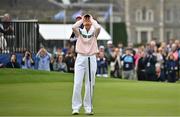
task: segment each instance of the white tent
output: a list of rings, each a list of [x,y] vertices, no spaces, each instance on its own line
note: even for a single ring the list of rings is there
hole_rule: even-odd
[[[70,37],[72,32],[72,24],[41,24],[40,23],[39,28],[40,33],[45,40],[69,40]],[[98,40],[111,40],[111,37],[103,27],[101,27],[101,29],[100,33],[98,37]]]

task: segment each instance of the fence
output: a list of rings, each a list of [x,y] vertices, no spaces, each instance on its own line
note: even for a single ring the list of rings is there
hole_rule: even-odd
[[[1,27],[0,36],[0,53],[3,53],[22,52],[26,50],[28,50],[32,52],[32,53],[36,53],[38,51],[39,47],[39,30],[38,21],[36,20],[31,20],[24,21],[20,20],[15,21],[15,20],[11,22],[0,22],[0,29]]]

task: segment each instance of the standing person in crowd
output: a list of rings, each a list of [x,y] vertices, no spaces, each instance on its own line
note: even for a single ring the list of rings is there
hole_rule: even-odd
[[[178,59],[178,55],[177,46],[174,42],[172,45],[171,51],[173,55],[175,60],[177,61]]]
[[[64,61],[64,57],[61,55],[60,54],[54,62],[53,65],[53,69],[54,71],[67,72],[67,66],[65,62]]]
[[[123,63],[123,75],[122,73],[123,77],[123,78],[133,80],[134,78],[134,68],[135,62],[134,57],[132,51],[132,49],[131,48],[127,48],[125,51],[125,53],[126,54],[122,55],[121,60]]]
[[[175,41],[177,43],[173,43],[172,46],[170,54],[172,51],[172,53],[174,57],[175,62],[176,60],[177,67],[176,72],[178,76],[179,71],[178,73],[178,61],[179,57],[178,50],[178,43],[179,42]],[[178,77],[177,76],[177,78],[178,78]]]
[[[7,42],[5,38],[4,37],[3,33],[0,32],[0,52],[5,53],[7,48]]]
[[[76,37],[74,32],[73,31],[70,37],[70,42],[72,42],[74,47],[74,53],[75,51],[76,45],[77,37]],[[82,16],[81,15],[77,15],[76,18],[76,22],[82,19]],[[82,28],[84,27],[82,23],[79,28],[84,29]]]
[[[178,64],[177,62],[178,66],[178,71],[177,76],[177,80],[180,80],[180,40],[179,43],[177,45],[178,57]]]
[[[58,57],[56,56],[61,55],[65,56],[65,54],[62,50],[62,48],[56,48],[58,49],[54,52],[54,56]]]
[[[76,43],[77,39],[74,32],[73,31],[70,37],[70,41],[73,42],[75,41]],[[81,15],[77,15],[76,18],[76,22],[82,19],[82,16]],[[84,29],[82,28],[84,27],[82,23],[79,28]]]
[[[44,48],[41,48],[36,55],[38,67],[38,70],[41,70],[50,71],[50,66],[51,58],[51,54],[47,52],[48,51]]]
[[[164,70],[164,62],[163,51],[161,47],[160,46],[157,50],[156,54],[155,52],[156,59],[156,61],[157,59],[156,64],[159,64],[162,70],[163,68]]]
[[[110,60],[110,71],[111,77],[116,78],[122,78],[122,71],[121,58],[120,49],[119,48],[115,48],[112,56]]]
[[[78,52],[75,64],[74,84],[72,100],[72,110],[73,110],[72,114],[74,115],[79,114],[79,111],[82,105],[81,93],[84,76],[85,76],[85,90],[84,103],[83,103],[85,111],[86,114],[91,115],[93,114],[92,97],[93,99],[93,88],[95,84],[95,78],[97,67],[96,54],[98,53],[97,38],[100,32],[100,28],[101,26],[95,21],[91,15],[87,14],[88,15],[84,15],[82,19],[74,24],[72,29],[77,37],[76,50],[77,54]],[[82,23],[83,23],[84,27],[85,28],[81,29],[79,28]]]
[[[0,32],[4,34],[5,36],[8,35],[12,35],[14,30],[12,24],[11,19],[12,21],[11,16],[7,13],[5,14],[4,15],[2,21],[3,22],[2,26],[4,27],[0,27]]]
[[[156,41],[152,40],[150,43],[149,48],[150,46],[149,50],[150,49],[151,52],[152,50],[153,55],[155,51],[157,51]]]
[[[64,45],[66,46],[62,48],[62,52],[66,55],[68,51],[71,47],[70,41],[66,41],[68,42]]]
[[[135,49],[134,51],[133,43],[128,43],[128,47],[127,47],[131,52],[133,55],[133,57],[136,53]]]
[[[53,65],[55,61],[54,57],[52,56],[54,55],[51,55],[50,62],[50,71],[54,71],[53,66]]]
[[[7,68],[20,68],[20,66],[18,62],[17,61],[16,54],[12,54],[10,58],[10,63],[9,61],[6,65]]]
[[[145,73],[145,66],[144,62],[145,58],[145,54],[144,51],[141,51],[140,54],[140,56],[137,62],[137,79],[141,81],[142,79],[144,81],[146,76]]]
[[[122,43],[119,43],[118,46],[120,54],[121,55],[122,55],[124,51],[124,47]]]
[[[105,48],[105,56],[107,57],[108,63],[110,63],[110,59],[111,59],[113,53],[113,49],[114,49],[112,41],[111,40],[107,42],[107,48]]]
[[[74,69],[75,59],[76,59],[74,51],[73,52],[72,48],[70,48],[67,53],[65,57],[65,60],[64,60],[67,66],[67,72],[70,73],[74,73]]]
[[[104,52],[99,52],[99,54],[97,56],[97,76],[100,77],[108,77],[108,62],[104,54]]]
[[[166,43],[164,42],[162,42],[160,47],[162,48],[163,55],[165,53],[163,52],[168,53],[168,48]]]
[[[162,54],[163,59],[163,63],[161,68],[162,68],[163,71],[165,76],[165,81],[167,78],[167,68],[165,66],[167,60],[168,50],[167,44],[164,42],[162,42],[160,47],[162,50],[161,54]]]
[[[144,62],[145,66],[145,69],[146,73],[145,71],[146,76],[146,80],[151,81],[155,81],[156,80],[156,76],[155,72],[156,74],[155,70],[156,58],[157,57],[153,55],[153,49],[149,49],[147,52],[147,54],[146,54]]]
[[[99,77],[103,76],[104,77],[108,77],[108,64],[107,57],[105,55],[105,49],[103,45],[102,45],[100,46],[99,47],[99,53],[97,55],[97,68],[98,66],[97,71],[97,76]],[[100,54],[101,56],[102,57],[99,56]]]
[[[167,46],[168,52],[171,52],[172,50],[172,44],[174,43],[174,39],[170,39],[168,45]]]
[[[24,69],[33,69],[35,64],[34,59],[33,61],[32,54],[28,51],[26,51],[22,59],[22,63],[21,61],[22,67]]]
[[[168,82],[176,82],[176,77],[177,63],[176,59],[173,54],[174,53],[169,53],[168,58],[167,56],[166,68],[168,73],[168,77],[167,78]]]
[[[0,61],[0,68],[4,68],[4,64]]]

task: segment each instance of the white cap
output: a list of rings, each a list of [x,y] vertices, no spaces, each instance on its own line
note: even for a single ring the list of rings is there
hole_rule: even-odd
[[[112,44],[112,41],[109,40],[107,43],[108,44]]]
[[[104,46],[102,45],[99,46],[100,49],[104,49]]]

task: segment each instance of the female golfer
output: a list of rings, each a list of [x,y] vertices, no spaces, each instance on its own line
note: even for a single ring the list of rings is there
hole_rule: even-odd
[[[84,110],[85,110],[85,114],[92,115],[93,113],[92,109],[93,109],[92,103],[93,91],[93,87],[95,83],[95,76],[97,67],[96,58],[96,54],[98,53],[97,38],[100,32],[100,25],[95,21],[91,15],[87,14],[83,16],[81,20],[75,23],[72,28],[77,38],[76,46],[77,58],[75,64],[74,84],[73,94],[72,99],[72,114],[75,115],[79,114],[79,111],[82,105],[81,92],[84,76],[85,78],[85,94],[83,102]],[[82,23],[84,27],[83,29],[79,28]]]

